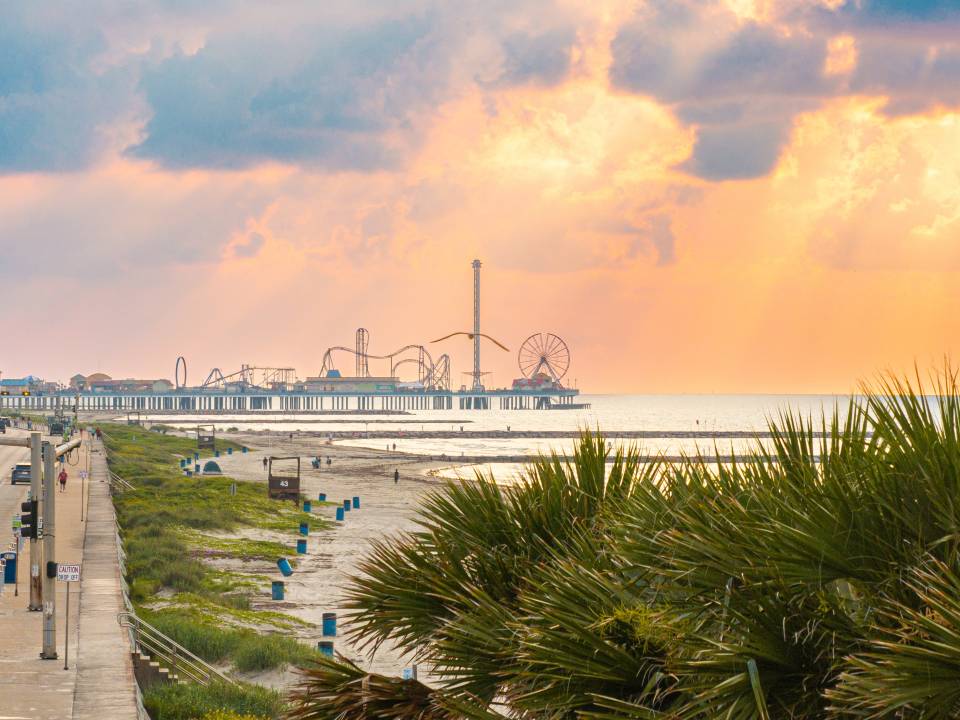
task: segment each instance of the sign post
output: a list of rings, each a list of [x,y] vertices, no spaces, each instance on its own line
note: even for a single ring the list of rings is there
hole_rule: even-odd
[[[64,630],[64,670],[68,670],[68,660],[69,638],[70,587],[71,583],[76,582],[80,580],[81,568],[81,564],[58,564],[57,573],[57,581],[67,582],[66,595],[65,623]]]

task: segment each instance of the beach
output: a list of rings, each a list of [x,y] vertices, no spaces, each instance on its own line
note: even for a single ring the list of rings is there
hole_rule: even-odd
[[[401,656],[385,642],[371,657],[345,638],[344,593],[350,577],[356,573],[372,542],[415,529],[414,520],[425,494],[441,485],[443,480],[433,474],[442,470],[452,474],[450,463],[424,462],[392,451],[327,444],[321,437],[279,432],[230,432],[222,436],[248,447],[250,452],[221,456],[218,460],[224,475],[243,481],[262,484],[266,494],[266,471],[263,466],[263,458],[299,456],[301,460],[301,494],[312,501],[314,513],[331,521],[333,528],[313,533],[307,540],[307,554],[297,556],[296,569],[291,577],[283,578],[275,565],[268,566],[260,560],[247,567],[285,581],[284,601],[272,601],[267,587],[252,603],[253,609],[274,610],[286,613],[313,624],[313,628],[295,631],[304,642],[315,645],[321,638],[322,614],[335,611],[338,616],[338,635],[335,639],[335,651],[373,672],[396,676],[412,662],[410,658]],[[327,501],[341,504],[344,499],[361,498],[360,507],[345,513],[345,521],[335,522],[336,506],[317,503],[319,493],[326,493]],[[290,671],[258,678],[258,682],[282,685],[294,680]],[[264,531],[245,531],[244,536],[254,539],[277,540],[282,536]],[[313,468],[309,460],[318,455],[324,459],[319,470]],[[401,475],[394,483],[394,470]],[[461,471],[469,476],[469,467]]]

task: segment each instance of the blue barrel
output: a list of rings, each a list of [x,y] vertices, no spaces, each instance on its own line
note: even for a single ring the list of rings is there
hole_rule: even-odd
[[[272,599],[279,601],[284,599],[284,581],[272,581],[271,591],[272,593]]]
[[[349,499],[344,499],[343,504],[343,508],[346,512],[351,510],[351,500]]]
[[[322,633],[324,637],[335,637],[337,634],[337,617],[336,613],[330,612],[326,612],[322,614]]]
[[[196,464],[194,468],[194,473],[199,475],[201,472],[201,466],[200,464]]]
[[[17,553],[13,551],[8,551],[0,553],[0,557],[5,560],[4,577],[4,583],[9,584],[14,584],[17,580]]]
[[[331,641],[319,641],[317,647],[318,651],[323,655],[327,657],[333,657],[334,651],[334,643]]]
[[[180,466],[181,468],[185,468],[186,466],[186,459],[181,459],[180,462]]]
[[[291,576],[293,572],[292,568],[289,562],[286,558],[278,558],[277,563],[278,567],[283,575],[287,577]]]
[[[309,534],[309,524],[306,522],[301,522],[299,526],[299,530],[300,534],[305,536]]]
[[[229,448],[227,448],[227,453],[228,455],[232,455],[233,451],[233,448],[231,447]]]
[[[321,502],[325,502],[326,500],[326,493],[319,493],[318,496],[318,501]]]
[[[304,500],[303,503],[303,511],[308,513],[312,511],[312,504],[310,500]]]
[[[244,446],[241,448],[242,454],[246,454],[248,452],[248,448]]]
[[[220,452],[219,450],[215,450],[214,453],[215,457],[220,457]]]
[[[336,512],[336,520],[339,521],[344,521],[345,518],[344,509],[341,505],[341,507],[337,507]]]
[[[360,507],[360,497],[358,496],[354,496],[352,500],[353,508],[355,509],[359,509]]]
[[[297,554],[306,554],[307,550],[307,543],[306,539],[297,539]]]
[[[198,461],[200,456],[199,452],[194,452],[193,454],[195,462],[197,459]]]

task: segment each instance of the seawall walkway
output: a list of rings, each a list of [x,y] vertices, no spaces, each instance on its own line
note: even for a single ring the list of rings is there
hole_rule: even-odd
[[[83,548],[83,573],[80,592],[79,631],[79,649],[73,711],[73,720],[136,720],[138,713],[136,687],[127,632],[117,623],[117,615],[125,609],[122,595],[114,509],[110,495],[106,460],[101,443],[94,443],[91,459],[91,475],[89,487],[89,505]]]

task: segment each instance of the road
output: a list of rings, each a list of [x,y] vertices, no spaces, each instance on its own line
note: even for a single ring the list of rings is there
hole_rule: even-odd
[[[20,514],[20,503],[26,499],[27,491],[30,486],[26,484],[10,485],[10,472],[13,465],[18,462],[29,462],[29,449],[25,448],[6,446],[0,446],[0,538],[6,538],[7,541],[0,543],[0,549],[6,550],[8,540],[12,538],[11,527],[11,521],[14,514]],[[25,431],[12,428],[7,428],[7,437],[28,437],[29,433]]]

